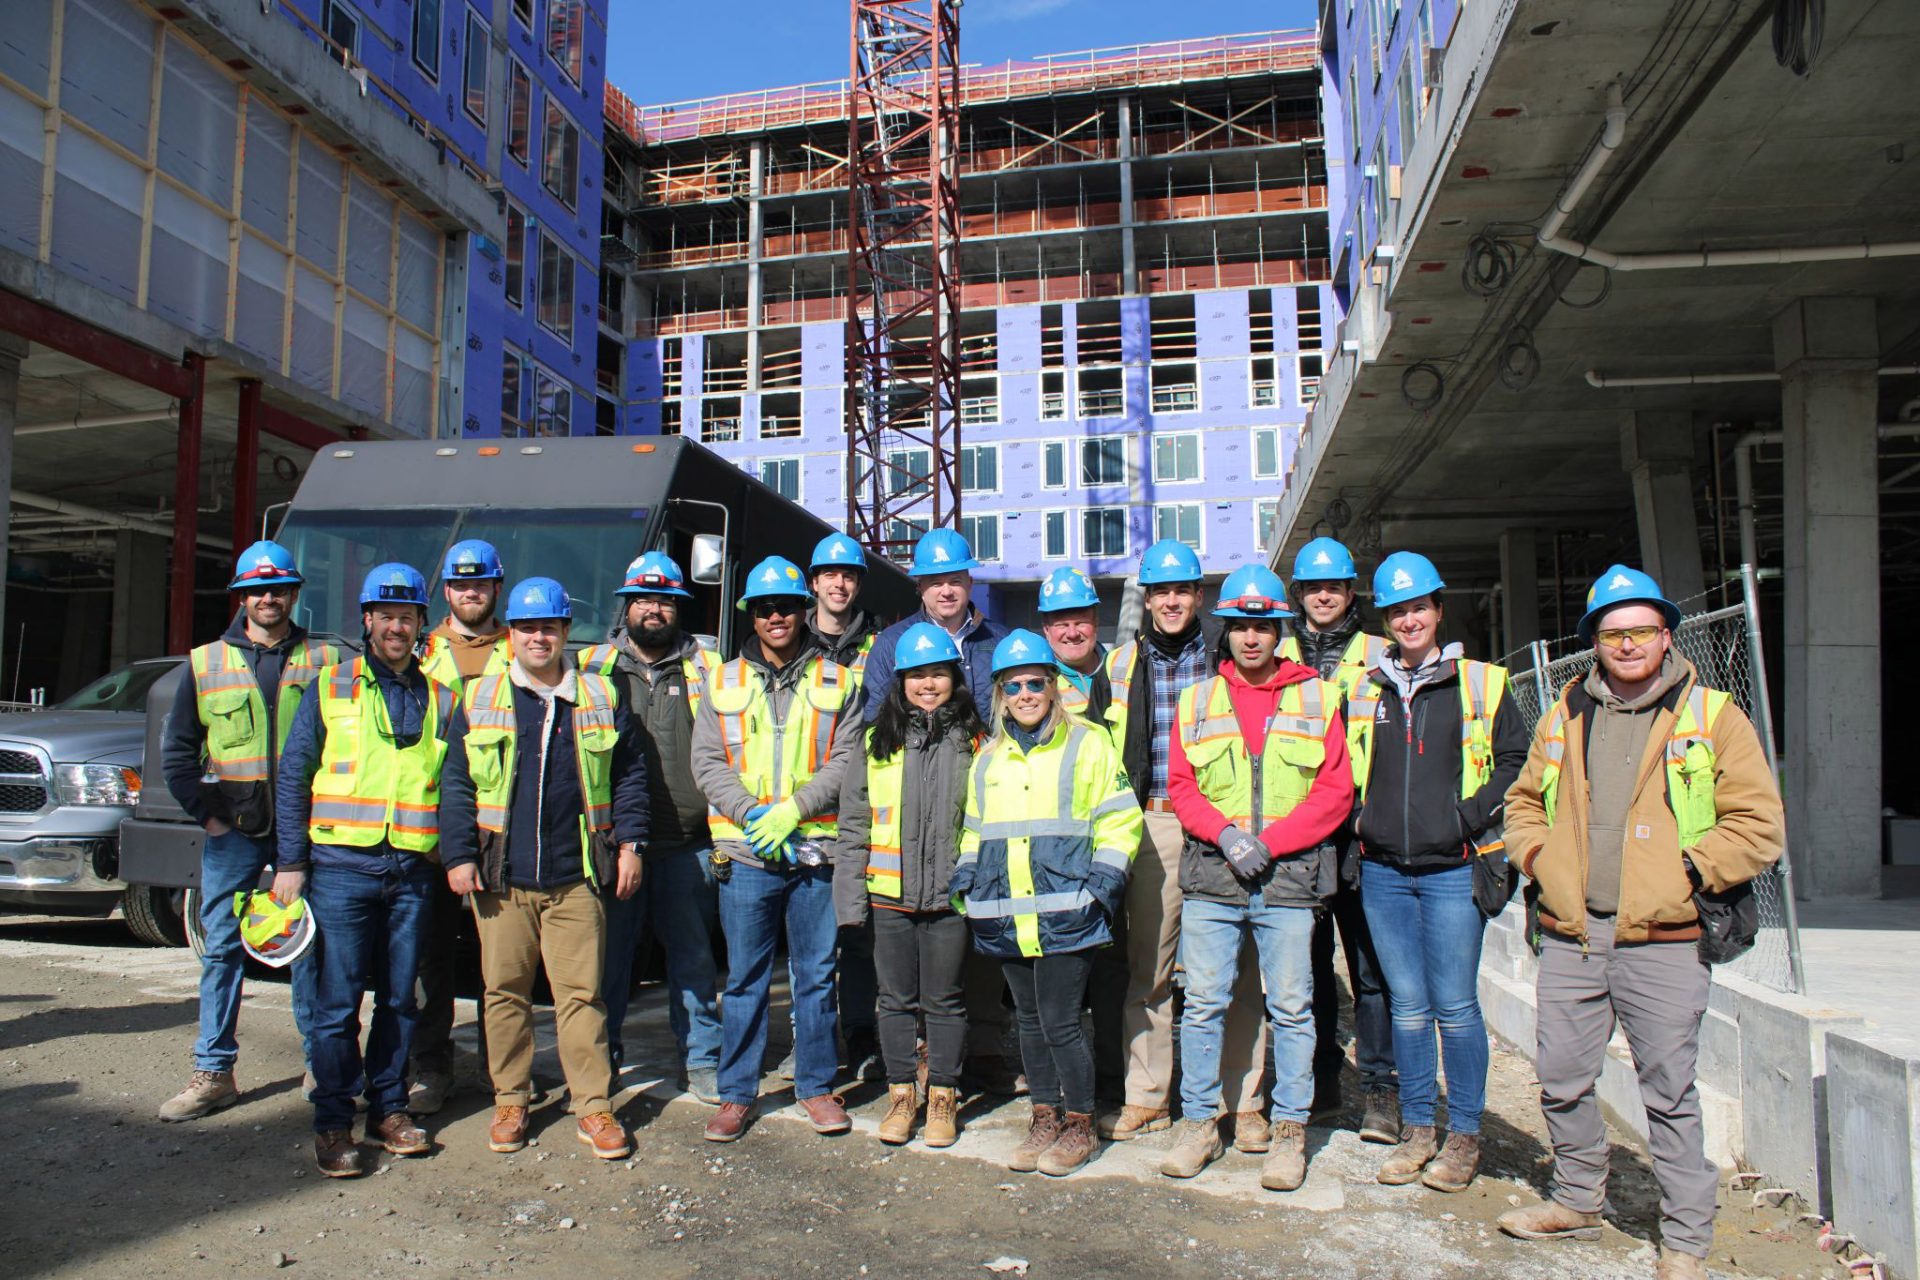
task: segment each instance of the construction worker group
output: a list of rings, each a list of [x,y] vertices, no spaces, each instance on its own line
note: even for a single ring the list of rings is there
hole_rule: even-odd
[[[841,533],[822,540],[805,568],[775,555],[752,567],[736,605],[750,625],[724,661],[684,627],[691,595],[678,563],[651,550],[626,567],[611,635],[576,637],[568,592],[550,577],[507,582],[495,548],[472,540],[450,548],[440,574],[448,615],[428,634],[429,584],[413,566],[379,564],[361,588],[361,653],[314,640],[292,620],[302,577],[286,548],[264,541],[242,553],[231,586],[242,606],[223,637],[195,650],[165,735],[166,784],[206,833],[201,884],[206,943],[192,1081],[160,1113],[181,1121],[233,1104],[243,956],[289,967],[321,1173],[364,1174],[374,1146],[401,1157],[432,1150],[422,1125],[454,1090],[454,969],[459,922],[469,912],[480,947],[482,1062],[493,1092],[490,1149],[519,1151],[533,1127],[534,980],[545,969],[575,1135],[599,1158],[628,1158],[634,1143],[613,1110],[639,939],[659,942],[682,1088],[712,1108],[703,1137],[729,1143],[749,1131],[764,1090],[780,944],[790,984],[793,1099],[818,1134],[846,1133],[848,1082],[886,1086],[880,1142],[952,1145],[970,1092],[1027,1092],[1031,1113],[1008,1167],[1064,1177],[1115,1143],[1173,1127],[1160,1173],[1191,1180],[1232,1150],[1259,1156],[1261,1186],[1290,1193],[1307,1179],[1309,1122],[1348,1126],[1385,1148],[1377,1180],[1457,1193],[1477,1177],[1489,1050],[1476,992],[1482,931],[1522,881],[1539,968],[1538,1073],[1554,1158],[1550,1197],[1499,1220],[1520,1239],[1588,1238],[1599,1230],[1609,1158],[1595,1083],[1616,1020],[1638,1063],[1662,1195],[1659,1276],[1704,1277],[1718,1181],[1706,1157],[1694,1069],[1712,962],[1739,946],[1741,891],[1781,853],[1781,801],[1751,723],[1672,647],[1680,612],[1644,572],[1614,565],[1593,585],[1579,631],[1598,659],[1528,734],[1502,670],[1445,641],[1444,581],[1425,556],[1397,550],[1374,568],[1370,601],[1386,633],[1366,631],[1354,557],[1329,537],[1301,549],[1290,586],[1263,565],[1234,569],[1212,592],[1193,548],[1162,540],[1140,562],[1145,625],[1110,650],[1099,644],[1095,583],[1078,567],[1057,568],[1040,587],[1037,630],[1007,630],[972,603],[974,554],[955,531],[922,535],[910,564],[922,608],[885,628],[858,606],[866,553]],[[1335,935],[1352,991],[1356,1096],[1343,1094]]]

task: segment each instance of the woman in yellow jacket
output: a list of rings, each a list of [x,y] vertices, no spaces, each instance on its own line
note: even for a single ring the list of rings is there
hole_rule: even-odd
[[[1083,1166],[1093,1153],[1094,1064],[1080,1024],[1095,950],[1113,942],[1111,923],[1118,913],[1145,821],[1121,761],[1107,733],[1063,709],[1048,642],[1032,631],[1017,630],[998,643],[991,659],[994,687],[989,725],[992,735],[974,761],[952,893],[969,920],[975,949],[1001,960],[1014,1003],[1033,1110],[1029,1133],[1009,1163],[1010,1169],[1064,1176]]]

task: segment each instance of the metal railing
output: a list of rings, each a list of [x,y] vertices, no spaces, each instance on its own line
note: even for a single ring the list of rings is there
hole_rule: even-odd
[[[1673,632],[1675,649],[1693,664],[1703,685],[1728,693],[1752,722],[1777,778],[1779,770],[1765,670],[1755,579],[1751,566],[1745,566],[1737,599],[1723,607],[1707,608],[1716,591],[1682,602],[1683,618]],[[1728,968],[1741,976],[1784,992],[1806,992],[1793,892],[1790,852],[1784,848],[1780,860],[1754,883],[1761,925],[1754,947]],[[1573,636],[1535,642],[1498,660],[1510,673],[1509,695],[1524,718],[1530,734],[1568,685],[1586,676],[1596,661],[1593,647]]]

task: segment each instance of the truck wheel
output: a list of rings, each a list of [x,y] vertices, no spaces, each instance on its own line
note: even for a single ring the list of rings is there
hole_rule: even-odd
[[[174,890],[156,886],[136,885],[127,887],[122,902],[124,919],[130,931],[141,941],[153,946],[174,947],[185,945],[188,939],[177,896]]]
[[[207,950],[204,927],[200,917],[200,891],[196,888],[187,888],[182,893],[180,909],[185,931],[185,941],[197,958],[204,959]]]

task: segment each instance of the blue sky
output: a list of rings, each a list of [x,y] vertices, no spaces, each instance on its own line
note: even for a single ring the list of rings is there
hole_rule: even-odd
[[[612,82],[644,105],[846,76],[848,69],[848,0],[612,0],[607,64]],[[966,0],[961,9],[963,61],[987,64],[1036,55],[1164,40],[1312,26],[1315,8],[1312,0]]]

